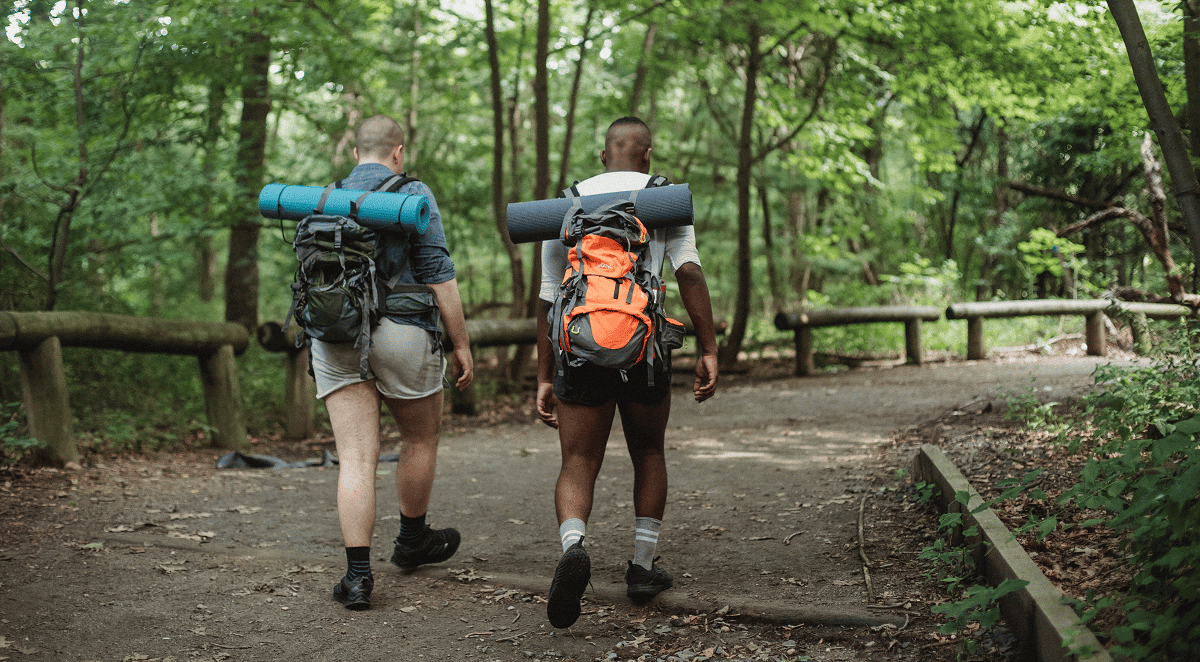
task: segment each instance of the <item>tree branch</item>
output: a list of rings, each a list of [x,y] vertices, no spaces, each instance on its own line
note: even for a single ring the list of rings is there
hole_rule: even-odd
[[[1020,182],[1008,182],[1009,188],[1034,196],[1043,197],[1071,203],[1091,210],[1106,210],[1113,206],[1109,203],[1085,198],[1057,190]]]

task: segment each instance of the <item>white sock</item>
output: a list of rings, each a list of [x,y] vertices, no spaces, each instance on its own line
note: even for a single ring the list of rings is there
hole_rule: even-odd
[[[648,570],[652,569],[654,559],[662,521],[656,518],[644,517],[637,517],[635,527],[635,543],[633,563],[638,565]]]
[[[561,523],[559,529],[559,533],[563,552],[565,553],[569,547],[582,540],[585,534],[586,524],[581,520],[577,518],[570,518]]]

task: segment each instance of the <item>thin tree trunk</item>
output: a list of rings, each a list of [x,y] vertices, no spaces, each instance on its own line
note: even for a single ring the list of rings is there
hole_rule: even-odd
[[[558,180],[555,191],[561,191],[567,187],[567,181],[570,165],[571,150],[579,92],[584,64],[587,52],[587,44],[590,39],[590,28],[596,7],[589,5],[583,28],[576,69],[573,78],[565,126],[565,133]]]
[[[259,277],[257,260],[259,233],[257,202],[258,194],[263,185],[267,124],[270,108],[269,89],[270,37],[260,32],[251,32],[245,42],[241,117],[239,126],[238,171],[236,182],[244,197],[236,222],[231,229],[225,278],[225,320],[242,324],[253,334],[257,328]]]
[[[227,88],[223,80],[215,78],[210,83],[206,113],[205,144],[205,153],[202,163],[203,174],[211,183],[216,181],[216,158],[219,151],[217,146],[221,133],[221,121],[228,93]],[[216,290],[216,253],[211,235],[206,234],[196,238],[196,266],[199,298],[205,303],[212,301]],[[212,216],[212,197],[206,199],[203,215],[207,218]]]
[[[78,23],[79,35],[77,43],[75,63],[72,70],[73,86],[76,116],[77,146],[79,169],[76,178],[69,187],[68,198],[59,210],[54,229],[48,267],[48,288],[45,310],[50,311],[54,310],[57,303],[60,284],[63,280],[73,214],[79,204],[82,190],[88,180],[88,155],[82,75],[85,42],[82,25],[85,15],[83,0],[78,3],[79,11]]]
[[[719,364],[727,368],[736,365],[745,335],[749,318],[752,281],[750,234],[751,179],[753,164],[752,144],[754,115],[757,96],[757,79],[760,63],[761,29],[757,21],[751,21],[748,27],[748,50],[742,113],[738,145],[737,194],[738,215],[737,236],[737,286],[734,315],[726,343],[719,350]]]
[[[495,30],[493,0],[485,0],[486,27],[485,32],[488,49],[493,118],[492,191],[492,207],[497,229],[509,259],[512,297],[513,305],[510,309],[510,315],[515,318],[525,307],[520,306],[525,279],[522,255],[519,247],[510,240],[507,230],[504,184],[504,152],[505,111],[502,90],[498,43]]]
[[[641,102],[649,69],[649,62],[652,55],[657,29],[657,24],[649,23],[644,37],[631,94],[629,112],[631,116],[638,116]]]
[[[1009,139],[1003,119],[998,119],[996,123],[997,129],[997,153],[996,182],[993,187],[994,211],[988,230],[995,230],[1003,225],[1008,206],[1007,186],[1009,175],[1008,161]],[[982,254],[980,276],[976,286],[976,301],[987,301],[995,287],[993,276],[997,262],[997,254],[991,250],[984,250]]]
[[[1200,141],[1200,0],[1186,0],[1182,3],[1184,10],[1184,63],[1187,97],[1187,130],[1194,148]]]
[[[414,22],[411,61],[410,101],[407,116],[406,158],[411,162],[417,162],[416,157],[417,148],[416,144],[418,121],[418,104],[420,88],[419,82],[420,64],[420,50],[418,46],[421,29],[421,23],[422,9],[420,1],[414,3]]]
[[[768,193],[768,189],[764,182],[760,182],[758,189],[760,205],[762,210],[762,235],[767,262],[767,271],[770,300],[765,307],[768,314],[773,315],[776,311],[771,308],[779,309],[779,303],[785,300],[779,282],[777,275],[775,248]]]
[[[1107,0],[1108,7],[1121,32],[1137,85],[1164,158],[1175,192],[1175,196],[1188,230],[1194,261],[1200,265],[1200,187],[1182,134],[1167,100],[1133,0]]]

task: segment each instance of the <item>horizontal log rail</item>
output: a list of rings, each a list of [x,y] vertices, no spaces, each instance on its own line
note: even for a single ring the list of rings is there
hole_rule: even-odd
[[[63,346],[136,352],[192,355],[198,357],[209,422],[213,429],[213,441],[219,448],[243,449],[247,442],[235,357],[249,346],[249,337],[245,328],[235,323],[171,320],[79,311],[55,312],[0,312],[0,350],[18,351],[23,400],[26,409],[30,436],[43,442],[46,447],[42,460],[58,464],[78,461],[79,456],[68,399],[62,353]]]
[[[287,373],[285,389],[285,436],[290,439],[302,439],[311,436],[315,429],[315,385],[308,373],[309,354],[306,347],[296,348],[296,334],[300,331],[296,325],[290,325],[285,334],[278,322],[269,322],[260,326],[256,335],[261,346],[268,351],[287,353]],[[537,320],[533,318],[512,319],[466,320],[468,334],[473,348],[515,345],[531,345],[537,342]],[[467,395],[451,389],[455,412],[473,412],[475,405],[469,388]],[[694,336],[695,332],[690,320],[684,319],[685,333]],[[448,351],[454,347],[447,336],[442,336],[443,347]],[[714,331],[719,335],[725,333],[727,325],[719,323]]]
[[[1145,335],[1145,319],[1176,319],[1195,315],[1195,311],[1186,305],[1127,302],[1105,299],[1083,300],[1064,300],[1044,299],[1035,300],[954,303],[946,308],[946,318],[950,320],[966,320],[968,325],[967,348],[967,360],[983,360],[987,354],[983,333],[983,320],[988,319],[1030,316],[1048,316],[1081,315],[1085,317],[1085,342],[1088,355],[1103,356],[1107,355],[1104,317],[1130,317],[1137,342]]]
[[[773,319],[777,330],[791,330],[795,332],[796,360],[795,375],[808,376],[816,372],[813,354],[812,328],[856,324],[902,322],[905,326],[905,359],[907,364],[922,365],[922,354],[920,336],[922,321],[938,321],[941,317],[941,310],[932,306],[881,306],[877,307],[854,307],[806,310],[794,312],[780,312]]]

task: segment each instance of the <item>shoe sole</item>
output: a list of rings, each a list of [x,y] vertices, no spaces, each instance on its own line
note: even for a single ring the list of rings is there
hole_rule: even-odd
[[[581,612],[580,601],[590,579],[590,560],[583,548],[575,548],[565,553],[556,568],[547,603],[547,615],[552,626],[560,629],[569,627],[576,622]]]
[[[371,605],[369,599],[362,599],[352,600],[348,598],[343,598],[338,596],[334,596],[336,600],[340,603],[347,609],[358,611],[361,611],[369,609]]]
[[[672,587],[673,584],[662,585],[660,584],[633,584],[627,586],[627,597],[635,602],[641,603],[648,602],[662,592]]]
[[[435,556],[432,556],[427,559],[415,564],[403,564],[396,559],[397,555],[395,551],[390,562],[400,569],[403,574],[410,574],[416,571],[420,566],[430,564],[441,563],[453,557],[459,547],[459,543],[455,543]]]
[[[370,598],[365,596],[360,595],[354,598],[348,595],[340,595],[335,588],[333,595],[333,599],[341,604],[347,609],[360,611],[369,609],[371,605]]]

